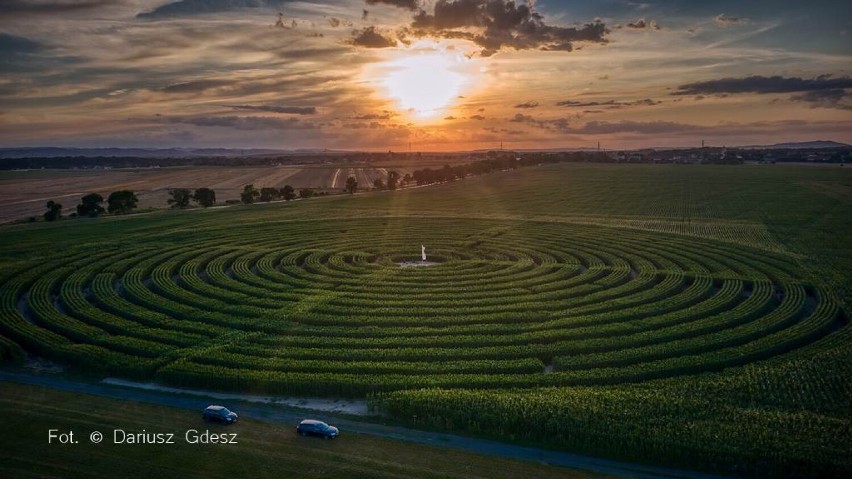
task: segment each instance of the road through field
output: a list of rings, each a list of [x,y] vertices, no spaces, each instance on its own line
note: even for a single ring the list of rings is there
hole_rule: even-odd
[[[331,422],[341,428],[345,441],[345,433],[350,432],[463,450],[481,454],[583,470],[625,478],[650,479],[719,479],[723,477],[704,473],[620,462],[537,448],[520,446],[493,441],[449,434],[431,432],[339,418],[322,413],[311,412],[312,417]],[[0,371],[0,381],[35,385],[65,391],[186,409],[198,411],[212,402],[216,402],[215,398],[192,395],[126,388],[100,383],[92,383],[66,379],[58,376],[38,375],[5,371]],[[272,404],[242,403],[237,409],[242,416],[257,420],[283,424],[294,425],[306,416],[304,411]]]

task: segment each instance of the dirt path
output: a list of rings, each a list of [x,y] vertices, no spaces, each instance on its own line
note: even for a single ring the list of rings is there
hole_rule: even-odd
[[[159,385],[155,383],[143,383],[113,378],[106,378],[101,382],[105,384],[142,390],[196,396],[217,399],[223,401],[238,401],[276,405],[335,413],[362,416],[369,415],[366,401],[360,400],[347,400],[341,399],[337,400],[324,398],[305,398],[283,397],[252,395],[233,393],[227,393],[170,387]]]
[[[597,458],[456,435],[424,431],[336,417],[324,412],[307,412],[277,403],[251,402],[244,401],[233,407],[241,416],[263,421],[292,426],[309,415],[314,418],[333,423],[345,433],[351,432],[468,451],[480,454],[541,463],[556,466],[583,470],[625,478],[650,479],[719,479],[723,477],[709,474],[601,459]],[[0,381],[37,385],[64,391],[193,410],[197,412],[213,402],[219,402],[219,398],[207,395],[202,391],[194,391],[198,396],[182,390],[174,392],[157,389],[130,388],[112,384],[92,383],[66,379],[58,375],[37,375],[0,370]]]

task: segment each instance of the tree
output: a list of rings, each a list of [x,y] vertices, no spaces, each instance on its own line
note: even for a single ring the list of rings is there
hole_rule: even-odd
[[[203,207],[209,207],[216,203],[216,199],[214,190],[207,188],[200,188],[195,190],[192,199]]]
[[[170,190],[169,194],[171,197],[168,201],[172,208],[180,208],[182,209],[188,207],[192,197],[191,193],[189,189],[179,188],[181,189],[174,189]]]
[[[286,185],[280,189],[280,195],[284,200],[288,201],[292,200],[296,197],[295,193],[295,189],[290,185]]]
[[[111,193],[107,199],[108,205],[108,212],[111,214],[126,214],[132,212],[137,206],[138,199],[132,191],[126,190],[120,190]]]
[[[254,187],[253,184],[250,184],[245,186],[243,191],[240,196],[241,200],[244,204],[249,204],[253,203],[260,194]]]
[[[304,188],[299,190],[299,194],[300,198],[306,199],[311,197],[314,196],[315,192],[313,189],[308,188]]]
[[[379,178],[378,177],[375,181],[374,179],[374,188],[377,189],[384,189],[384,185],[383,181]]]
[[[403,178],[402,181],[403,184],[408,185],[413,181],[413,177],[412,176],[410,173],[406,173]]]
[[[278,189],[271,187],[263,187],[260,191],[260,201],[267,202],[279,199],[280,197],[280,193]]]
[[[348,193],[353,194],[357,191],[358,185],[358,183],[355,177],[350,176],[347,180],[345,185],[345,189]]]
[[[46,221],[53,221],[58,220],[61,216],[62,205],[51,200],[46,203],[47,210],[43,216]]]
[[[391,190],[397,189],[399,182],[400,176],[398,172],[392,170],[388,172],[387,184],[387,188]]]
[[[78,216],[82,216],[95,217],[105,212],[105,210],[101,205],[105,199],[99,194],[95,193],[91,193],[81,198],[81,204],[77,205],[76,209]]]

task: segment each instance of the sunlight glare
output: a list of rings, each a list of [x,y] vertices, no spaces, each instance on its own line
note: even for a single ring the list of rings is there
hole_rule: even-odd
[[[431,51],[414,54],[387,62],[389,72],[383,82],[390,97],[398,101],[402,109],[411,111],[415,117],[424,119],[436,116],[451,104],[467,81],[467,77],[456,69],[460,61],[448,52]]]

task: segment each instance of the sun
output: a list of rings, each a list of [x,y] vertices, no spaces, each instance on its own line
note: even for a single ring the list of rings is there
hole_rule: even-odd
[[[399,104],[400,108],[411,113],[413,117],[421,119],[433,118],[445,111],[456,99],[469,80],[463,68],[463,61],[456,52],[437,50],[416,50],[405,55],[388,61],[383,65],[384,75],[382,82],[388,96]]]

